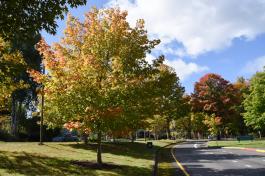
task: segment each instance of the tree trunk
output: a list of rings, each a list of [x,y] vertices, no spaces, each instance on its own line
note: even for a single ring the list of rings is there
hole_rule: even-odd
[[[201,133],[199,132],[196,134],[198,135],[198,139],[201,139]]]
[[[170,119],[168,118],[167,117],[166,124],[167,138],[167,139],[171,139],[170,126]]]
[[[12,98],[12,102],[11,117],[11,134],[16,137],[17,135],[17,122],[16,107],[16,102],[15,97],[13,92]]]
[[[262,138],[261,131],[260,130],[258,132],[260,140]]]
[[[150,140],[150,131],[148,131],[148,140]]]
[[[189,118],[188,131],[188,139],[192,139],[192,132],[191,119]]]
[[[157,140],[158,140],[158,135],[156,131],[154,133],[154,139]]]
[[[102,164],[102,151],[101,146],[102,148],[101,143],[102,132],[99,130],[98,133],[97,146],[98,144],[97,149],[97,163],[101,168]]]
[[[84,133],[83,132],[83,136],[82,134],[85,145],[89,144],[88,143],[88,135]]]
[[[134,132],[131,132],[131,141],[133,144],[134,140]]]
[[[23,113],[22,106],[22,102],[18,102],[18,106],[16,114],[16,118],[17,122],[16,121],[17,130],[17,134],[21,133],[20,132],[20,127],[19,129],[20,125],[20,122],[23,117],[21,117],[25,115],[21,113]]]

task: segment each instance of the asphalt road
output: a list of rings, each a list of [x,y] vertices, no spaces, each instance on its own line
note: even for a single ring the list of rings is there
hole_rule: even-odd
[[[235,149],[211,148],[205,147],[207,142],[199,141],[192,141],[188,142],[185,142],[179,145],[177,145],[171,150],[177,160],[184,168],[190,176],[265,176],[265,153],[260,153],[252,151],[248,151]],[[176,162],[176,175],[185,175]]]

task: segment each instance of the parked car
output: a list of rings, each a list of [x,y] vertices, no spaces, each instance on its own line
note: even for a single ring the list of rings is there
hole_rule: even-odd
[[[53,138],[52,141],[55,142],[77,142],[81,140],[76,136],[72,135],[66,135],[64,136],[58,136]]]

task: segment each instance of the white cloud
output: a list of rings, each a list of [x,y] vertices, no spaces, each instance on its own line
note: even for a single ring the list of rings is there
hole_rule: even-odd
[[[165,64],[166,64],[172,67],[180,78],[181,80],[185,80],[185,79],[193,74],[203,72],[209,70],[209,68],[205,66],[196,65],[198,64],[192,62],[188,63],[184,62],[182,59],[178,59],[176,60],[165,60]]]
[[[154,63],[152,61],[156,59],[153,55],[149,54],[147,54],[146,57],[146,61],[150,64]]]
[[[265,56],[264,56],[257,58],[252,61],[247,62],[247,64],[243,67],[242,71],[243,72],[241,73],[252,74],[258,71],[262,71],[265,65]]]
[[[161,46],[161,44],[159,45],[154,49],[164,52],[162,53],[174,55],[180,57],[186,56],[187,55],[185,49],[184,49],[180,47],[176,49],[171,48],[170,46],[166,46],[162,44]]]
[[[111,6],[118,4],[121,8],[129,11],[128,21],[133,25],[137,19],[141,18],[145,19],[148,32],[153,37],[159,37],[162,41],[162,46],[176,41],[182,44],[184,46],[179,51],[173,52],[170,48],[164,51],[178,55],[184,55],[183,51],[190,56],[196,57],[200,54],[225,48],[231,45],[233,39],[238,38],[249,40],[254,39],[256,36],[265,32],[265,0],[220,0],[218,1],[208,0],[201,1],[195,0],[116,0],[110,0],[107,6]]]
[[[179,77],[182,81],[184,80],[193,74],[198,73],[200,73],[209,70],[209,68],[205,66],[201,66],[196,64],[197,63],[192,62],[188,63],[185,62],[181,59],[174,60],[170,60],[166,59],[164,63],[169,66],[173,68]],[[150,65],[155,58],[153,55],[149,54],[146,57],[146,59]]]

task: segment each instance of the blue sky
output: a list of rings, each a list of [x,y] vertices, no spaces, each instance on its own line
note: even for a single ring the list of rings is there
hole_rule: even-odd
[[[119,6],[121,9],[128,10],[128,20],[131,25],[135,24],[136,19],[143,18],[146,23],[146,27],[151,38],[160,38],[162,42],[151,54],[147,56],[147,60],[151,60],[163,53],[167,58],[166,63],[175,69],[181,80],[183,86],[185,86],[187,94],[192,92],[194,83],[203,75],[210,72],[219,74],[231,82],[235,81],[237,77],[242,76],[249,78],[257,71],[262,69],[265,64],[265,1],[259,0],[224,0],[220,1],[174,0],[110,0],[88,0],[87,6],[80,6],[75,9],[71,9],[70,13],[81,20],[84,18],[84,14],[93,6],[100,8],[115,6]],[[59,41],[65,27],[65,20],[57,20],[58,27],[56,36],[52,36],[42,31],[43,36],[49,44]]]

